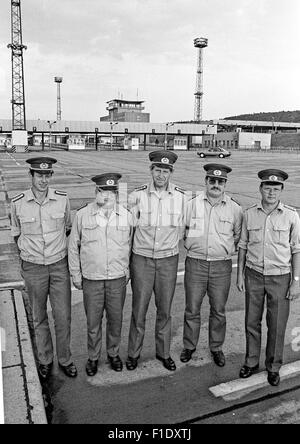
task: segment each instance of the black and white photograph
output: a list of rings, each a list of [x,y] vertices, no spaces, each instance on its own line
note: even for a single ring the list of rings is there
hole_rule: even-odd
[[[1,0],[0,11],[0,425],[101,425],[100,436],[105,441],[148,442],[160,440],[198,441],[200,424],[300,424],[300,38],[300,0]]]

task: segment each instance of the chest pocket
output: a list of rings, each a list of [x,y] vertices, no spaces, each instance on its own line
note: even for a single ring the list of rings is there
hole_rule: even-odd
[[[41,233],[41,229],[40,225],[36,219],[37,218],[29,217],[22,217],[21,219],[20,217],[21,228],[22,232],[26,235],[30,235],[39,234]]]
[[[127,241],[129,238],[129,234],[130,228],[129,226],[125,226],[119,225],[121,226],[117,226],[116,229],[117,234],[122,240]]]
[[[138,223],[141,226],[150,226],[151,224],[151,212],[149,211],[140,210],[139,214]]]
[[[52,213],[50,217],[49,224],[49,229],[46,231],[58,231],[62,229],[64,225],[64,213]],[[48,226],[48,221],[47,224]]]
[[[82,239],[83,243],[94,242],[98,240],[99,238],[98,230],[98,226],[97,223],[93,223],[95,224],[85,224],[82,228]]]
[[[168,225],[175,227],[177,227],[181,225],[181,213],[180,211],[175,209],[173,210],[169,209],[168,212]]]
[[[191,218],[187,236],[188,237],[198,237],[203,236],[204,232],[204,218]]]
[[[228,234],[226,235],[232,234],[233,230],[233,219],[227,216],[220,216],[219,227],[219,232],[223,234]]]
[[[263,236],[263,228],[260,226],[253,224],[252,224],[248,226],[247,229],[249,233],[249,242],[253,243],[257,243],[262,242]]]
[[[275,225],[273,227],[273,238],[275,242],[279,244],[284,246],[288,246],[289,245],[290,237],[290,232],[289,227],[290,226],[286,225],[281,226]]]

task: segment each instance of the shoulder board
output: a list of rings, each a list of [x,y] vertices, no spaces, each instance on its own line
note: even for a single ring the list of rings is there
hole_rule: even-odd
[[[16,202],[21,199],[24,198],[25,195],[26,194],[22,193],[16,196],[11,199],[12,202]]]
[[[183,189],[177,186],[175,186],[175,190],[183,194],[185,194],[186,191]]]
[[[257,206],[257,204],[252,204],[251,206],[246,208],[245,211],[246,211]]]
[[[86,207],[87,207],[88,203],[84,204],[84,205],[80,207],[76,210],[77,212]]]
[[[139,187],[134,189],[134,191],[140,191],[144,190],[148,188],[148,185],[144,185]]]
[[[237,205],[241,206],[241,205],[238,201],[231,197],[231,200],[237,204]]]
[[[61,191],[55,190],[55,194],[63,196],[67,196],[67,193],[63,191]]]
[[[284,207],[289,209],[293,211],[297,211],[294,207],[284,204]]]

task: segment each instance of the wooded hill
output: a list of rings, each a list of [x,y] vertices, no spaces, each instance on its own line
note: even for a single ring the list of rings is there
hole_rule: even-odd
[[[249,114],[244,114],[235,116],[225,117],[224,120],[238,120],[261,121],[270,121],[274,120],[276,122],[295,122],[300,123],[300,109],[295,111],[289,111],[269,112],[265,112]]]

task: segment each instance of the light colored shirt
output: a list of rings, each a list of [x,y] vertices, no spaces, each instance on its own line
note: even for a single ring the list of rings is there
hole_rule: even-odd
[[[130,208],[134,218],[135,230],[133,245],[133,253],[155,259],[169,257],[173,256],[179,253],[178,242],[183,237],[184,229],[184,214],[187,199],[183,190],[173,184],[169,183],[167,190],[159,194],[156,190],[152,181],[150,184],[139,187],[130,194],[128,200]]]
[[[193,199],[188,202],[186,216],[186,224],[185,245],[188,257],[210,261],[223,260],[231,259],[236,250],[236,247],[240,237],[242,222],[242,209],[238,203],[224,193],[222,200],[212,206],[204,190]]]
[[[67,254],[67,248],[66,231],[70,229],[71,225],[70,203],[66,193],[49,188],[47,196],[42,205],[37,201],[31,189],[13,198],[11,202],[11,233],[14,238],[19,236],[18,243],[18,247],[20,251],[20,256],[22,260],[33,263],[43,265],[49,265],[55,263],[64,258]]]
[[[117,204],[108,219],[101,208],[94,201],[78,211],[75,216],[69,241],[68,256],[70,273],[74,281],[80,281],[82,277],[91,280],[107,280],[116,279],[128,275],[129,261],[133,228],[132,216],[128,210]]]
[[[246,266],[255,270],[265,275],[277,275],[286,274],[290,272],[292,254],[300,252],[300,220],[296,210],[280,202],[277,207],[268,215],[264,210],[261,203],[255,205],[245,210],[241,236],[239,247],[247,251],[246,258]]]

